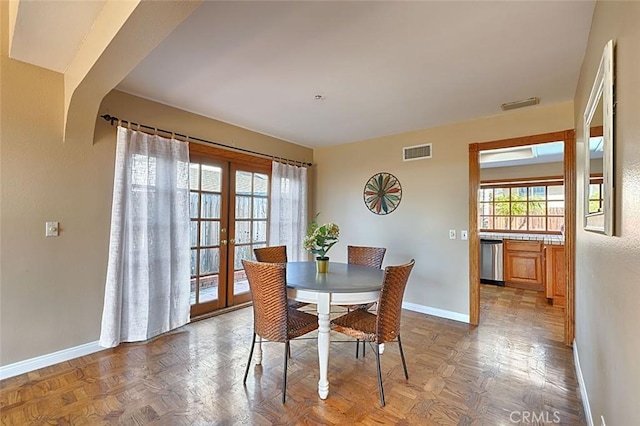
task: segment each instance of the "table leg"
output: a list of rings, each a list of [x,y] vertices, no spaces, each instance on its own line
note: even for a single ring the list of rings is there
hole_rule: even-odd
[[[326,399],[329,391],[328,370],[329,345],[330,337],[330,327],[329,323],[330,313],[330,293],[318,293],[318,303],[317,307],[319,328],[318,337],[319,378],[318,387],[318,393],[321,399]]]
[[[256,345],[255,356],[255,364],[260,365],[262,361],[262,337],[258,336],[257,347]]]

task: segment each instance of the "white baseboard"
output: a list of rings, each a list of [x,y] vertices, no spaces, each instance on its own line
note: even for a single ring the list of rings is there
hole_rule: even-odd
[[[574,338],[573,345],[574,362],[578,381],[581,397],[583,402],[583,406],[588,426],[594,426],[593,420],[586,388],[579,360],[577,344]]]
[[[76,358],[100,351],[106,349],[99,345],[99,341],[96,341],[44,355],[0,367],[0,380],[15,376]]]
[[[434,316],[453,320],[465,323],[470,323],[470,316],[467,314],[463,314],[456,312],[445,310],[417,304],[406,302],[402,302],[402,308],[405,309],[430,315]]]

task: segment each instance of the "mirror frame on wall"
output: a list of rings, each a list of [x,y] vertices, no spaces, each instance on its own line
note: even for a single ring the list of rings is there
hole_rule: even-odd
[[[605,46],[600,63],[584,114],[583,134],[585,158],[583,206],[584,212],[584,230],[605,234],[611,236],[614,231],[614,169],[613,165],[614,145],[613,135],[614,131],[613,108],[614,84],[613,60],[614,50],[614,43],[611,39]],[[601,100],[602,102],[602,115],[603,159],[602,210],[594,213],[589,213],[589,208],[591,173],[591,154],[590,147],[591,123],[598,120],[594,120],[594,115],[598,109]]]

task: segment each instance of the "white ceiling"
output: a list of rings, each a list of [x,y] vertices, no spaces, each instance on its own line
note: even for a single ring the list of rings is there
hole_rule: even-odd
[[[594,1],[478,2],[223,2],[206,1],[121,82],[117,89],[169,105],[311,147],[339,144],[498,114],[502,103],[537,96],[543,105],[572,100],[587,41]],[[313,100],[316,94],[324,95],[325,100]]]
[[[106,0],[77,1],[32,1],[20,0],[11,49],[11,57],[26,62],[59,72],[65,72],[79,48],[84,41],[97,17],[104,7]]]

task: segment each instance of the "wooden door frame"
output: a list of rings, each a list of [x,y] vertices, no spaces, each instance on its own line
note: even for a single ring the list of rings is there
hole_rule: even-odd
[[[235,176],[233,172],[236,167],[245,167],[256,172],[267,174],[271,180],[272,159],[270,159],[221,148],[213,145],[189,140],[189,150],[190,160],[205,162],[224,163],[223,167],[228,180],[223,186],[223,201],[230,200],[231,196],[235,196]],[[220,269],[225,268],[226,274],[219,273],[219,277],[224,275],[225,280],[218,279],[219,291],[217,301],[208,303],[204,308],[195,310],[191,308],[192,317],[202,318],[217,314],[217,312],[233,309],[238,306],[244,306],[250,303],[250,297],[237,297],[229,290],[229,284],[234,275],[234,268],[228,269],[230,261],[226,254],[228,250],[233,250],[233,244],[229,241],[234,237],[235,225],[231,223],[230,210],[236,207],[226,204],[221,207],[221,223],[227,223],[226,234],[227,238],[226,249],[223,256],[222,243],[220,251]],[[215,306],[214,311],[207,310]],[[268,197],[270,204],[271,196]]]
[[[480,188],[480,174],[479,153],[483,150],[513,147],[560,141],[564,141],[564,159],[563,163],[564,173],[565,197],[565,297],[564,342],[568,345],[572,345],[575,333],[575,248],[576,214],[575,131],[571,130],[561,131],[530,136],[479,143],[473,143],[469,145],[469,276],[470,324],[478,325],[480,320],[480,244],[478,226],[478,192]]]

